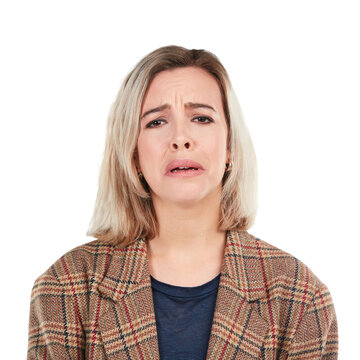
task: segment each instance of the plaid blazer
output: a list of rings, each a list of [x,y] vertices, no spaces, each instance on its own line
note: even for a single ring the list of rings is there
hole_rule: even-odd
[[[140,238],[126,248],[106,244],[96,240],[72,250],[59,259],[42,275],[35,282],[32,293],[30,309],[28,359],[91,359],[95,360],[110,359],[159,359],[157,331],[145,240]],[[243,231],[228,231],[215,309],[206,359],[280,359],[337,359],[338,342],[336,314],[329,290],[306,266],[293,256]]]

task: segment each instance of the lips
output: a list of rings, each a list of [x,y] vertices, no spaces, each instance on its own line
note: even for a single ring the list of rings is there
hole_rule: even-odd
[[[165,172],[167,174],[171,173],[171,170],[173,170],[180,167],[194,168],[197,169],[204,170],[202,166],[198,163],[190,159],[176,159],[172,161],[167,165]]]

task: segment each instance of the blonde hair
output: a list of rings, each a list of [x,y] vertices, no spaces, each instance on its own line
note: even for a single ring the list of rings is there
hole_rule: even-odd
[[[94,211],[87,234],[105,242],[120,245],[125,247],[140,237],[150,240],[159,234],[159,226],[146,179],[138,177],[135,160],[137,153],[137,140],[139,132],[139,121],[142,102],[147,89],[154,76],[162,71],[180,67],[197,67],[203,69],[215,78],[220,88],[225,116],[228,127],[228,147],[231,153],[232,170],[225,172],[222,180],[221,209],[221,217],[218,230],[248,230],[255,221],[257,206],[257,167],[255,153],[248,129],[245,124],[239,103],[233,90],[226,70],[215,55],[205,50],[189,49],[177,46],[166,46],[153,51],[141,60],[126,77],[110,110],[107,128],[106,142],[100,174],[98,192]]]

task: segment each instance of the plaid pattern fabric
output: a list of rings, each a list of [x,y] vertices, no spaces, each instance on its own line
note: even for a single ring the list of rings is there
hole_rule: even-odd
[[[105,244],[96,240],[68,252],[36,280],[33,288],[30,309],[28,359],[91,359],[95,360],[110,359],[159,359],[158,343],[146,244],[143,239],[137,239],[134,243],[125,248]],[[322,359],[337,359],[338,341],[336,314],[329,290],[304,264],[289,254],[257,238],[245,231],[228,231],[215,310],[206,360],[233,359],[287,359],[291,360]]]

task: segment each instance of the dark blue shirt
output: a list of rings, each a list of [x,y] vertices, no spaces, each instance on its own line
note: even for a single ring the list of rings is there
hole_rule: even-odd
[[[202,285],[193,287],[184,287],[176,286],[164,283],[157,280],[151,276],[151,280],[157,329],[160,355],[160,360],[205,360],[206,356],[215,307],[218,288],[220,278],[220,274],[210,281]]]

